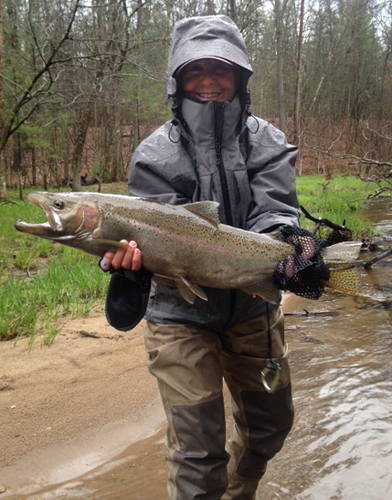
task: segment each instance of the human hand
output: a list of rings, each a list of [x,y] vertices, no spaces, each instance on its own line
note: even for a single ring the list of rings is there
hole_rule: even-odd
[[[285,260],[278,264],[278,268],[280,273],[282,272],[282,267],[284,267],[284,273],[287,280],[293,278],[298,271],[298,256],[302,257],[308,261],[311,261],[314,256],[316,251],[315,244],[315,240],[313,236],[300,236],[296,235],[295,239],[290,236],[286,241],[290,242],[295,246],[296,254],[288,256]]]
[[[297,228],[288,227],[284,229],[284,241],[292,244],[295,249],[295,254],[289,256],[278,264],[275,269],[274,274],[275,283],[279,289],[293,292],[298,295],[311,299],[318,299],[324,291],[324,282],[328,281],[329,277],[329,271],[322,259],[321,253],[324,243],[308,231]]]
[[[129,271],[137,271],[141,268],[142,258],[141,250],[137,247],[137,243],[133,240],[129,242],[126,240],[121,240],[121,243],[127,244],[129,246],[126,248],[120,248],[116,253],[112,252],[106,252],[101,260],[99,264],[102,270],[106,272],[110,270],[111,267],[117,270],[118,269],[122,268]]]
[[[311,258],[315,256],[316,251],[315,244],[315,240],[313,236],[298,236],[298,241],[301,247],[301,251],[300,255],[305,258],[310,260]]]

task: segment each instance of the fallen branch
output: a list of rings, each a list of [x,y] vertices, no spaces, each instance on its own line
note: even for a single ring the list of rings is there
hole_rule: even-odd
[[[326,316],[328,317],[335,316],[339,313],[336,311],[316,311],[310,312],[305,309],[303,311],[299,312],[288,313],[284,313],[284,316],[298,316],[302,317],[317,316]]]
[[[383,192],[388,191],[392,191],[392,187],[384,186],[382,186],[374,192],[367,195],[366,199],[371,199],[376,197],[383,193]]]
[[[309,213],[303,206],[300,206],[302,212],[306,218],[314,222],[318,225],[317,229],[311,232],[316,232],[318,228],[322,225],[324,225],[334,230],[344,230],[348,229],[344,226],[345,221],[343,221],[343,225],[340,225],[336,224],[325,218],[316,218]]]
[[[378,262],[382,260],[391,255],[392,255],[392,245],[389,249],[376,257],[370,260],[364,264],[364,268],[366,269],[370,268],[373,264]]]
[[[329,148],[324,150],[316,147],[306,146],[310,149],[322,154],[338,159],[349,160],[353,160],[348,164],[352,165],[357,164],[374,165],[380,167],[387,167],[391,168],[391,174],[392,170],[392,163],[385,161],[380,161],[367,157],[368,152],[363,156],[360,157],[355,155],[349,154],[342,154],[332,153]]]

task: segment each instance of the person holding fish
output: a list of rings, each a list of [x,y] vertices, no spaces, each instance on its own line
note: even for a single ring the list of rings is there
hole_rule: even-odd
[[[275,305],[237,290],[205,289],[205,301],[198,296],[187,302],[176,288],[165,282],[163,268],[161,278],[151,281],[143,272],[143,253],[134,240],[124,249],[106,253],[100,263],[103,270],[114,270],[109,287],[106,310],[110,324],[122,330],[132,329],[144,315],[146,320],[145,341],[149,370],[157,379],[168,422],[166,440],[168,471],[168,498],[174,500],[254,499],[259,482],[266,470],[268,461],[281,449],[293,423],[293,409],[283,314],[278,300]],[[228,17],[219,15],[182,19],[174,27],[168,65],[168,95],[172,105],[173,119],[163,125],[140,144],[133,154],[129,178],[129,194],[177,205],[202,201],[218,202],[220,223],[259,233],[272,231],[283,226],[290,229],[298,227],[299,207],[295,191],[294,170],[297,148],[288,144],[283,133],[261,119],[251,115],[248,81],[252,71],[244,41],[237,27]],[[230,392],[234,425],[233,434],[226,447],[225,405],[223,395],[223,380]],[[301,241],[309,240],[308,253],[314,254],[313,239],[305,235]]]

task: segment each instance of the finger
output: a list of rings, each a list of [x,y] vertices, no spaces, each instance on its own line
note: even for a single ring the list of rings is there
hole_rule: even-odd
[[[127,270],[133,270],[133,261],[135,250],[137,249],[137,245],[135,241],[130,241],[127,250],[124,256],[122,263],[122,267]]]
[[[139,248],[135,248],[134,251],[133,259],[132,264],[132,270],[134,271],[138,271],[141,267],[142,258],[142,254]]]
[[[110,266],[114,256],[115,255],[114,252],[105,252],[103,256],[103,260]]]
[[[122,263],[125,255],[128,249],[126,248],[121,248],[115,253],[113,258],[111,264],[114,269],[118,269],[122,267]],[[125,240],[121,240],[121,244],[122,243],[128,244],[129,243]]]
[[[308,237],[304,237],[306,238],[300,238],[300,242],[302,247],[302,251],[301,256],[305,258],[310,259],[314,256],[315,249],[315,245],[313,239]]]
[[[113,252],[105,252],[105,253],[101,259],[98,264],[102,271],[107,272],[111,269],[111,264],[114,254]]]

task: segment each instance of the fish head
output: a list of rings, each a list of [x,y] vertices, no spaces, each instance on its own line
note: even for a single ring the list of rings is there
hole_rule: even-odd
[[[39,224],[30,224],[20,221],[14,223],[17,230],[47,239],[62,242],[66,240],[78,239],[95,238],[99,237],[101,226],[101,215],[98,206],[94,203],[76,195],[72,193],[55,193],[40,192],[36,193],[30,193],[27,197],[28,201],[37,206],[42,208],[47,218],[47,222]]]

